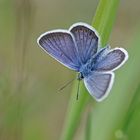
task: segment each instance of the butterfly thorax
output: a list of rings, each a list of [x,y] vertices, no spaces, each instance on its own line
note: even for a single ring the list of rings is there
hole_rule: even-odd
[[[81,80],[85,77],[89,76],[91,74],[92,70],[91,62],[92,61],[88,62],[85,64],[81,66],[78,76],[78,80]]]

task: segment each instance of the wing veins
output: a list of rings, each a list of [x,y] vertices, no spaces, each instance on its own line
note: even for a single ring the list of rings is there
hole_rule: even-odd
[[[49,45],[52,50],[57,51],[55,50],[59,51],[58,48],[56,48],[54,44],[53,44],[49,38],[45,39],[48,40],[44,42],[46,43]],[[47,43],[49,42],[50,44]],[[52,47],[51,48],[51,46],[52,46]],[[47,41],[48,41],[48,42],[47,42]]]
[[[92,79],[91,80],[94,84],[94,85],[98,90],[102,91],[104,91],[100,89],[102,88],[99,88],[97,85],[96,87],[97,83]]]
[[[73,63],[72,59],[59,47],[59,45],[53,36],[52,37],[52,38],[56,45],[62,53],[63,54]],[[63,46],[61,43],[60,38],[59,40],[59,36],[58,39],[60,43],[61,46]]]
[[[87,53],[89,55],[90,52],[92,47],[93,47],[91,44],[91,43],[93,39],[93,36],[90,42],[90,46]],[[94,42],[95,42],[95,41],[94,40]]]

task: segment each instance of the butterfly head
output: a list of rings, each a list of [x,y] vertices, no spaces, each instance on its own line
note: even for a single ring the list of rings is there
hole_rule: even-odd
[[[82,73],[80,73],[82,72],[78,73],[77,80],[79,80],[79,81],[83,79],[84,77]]]

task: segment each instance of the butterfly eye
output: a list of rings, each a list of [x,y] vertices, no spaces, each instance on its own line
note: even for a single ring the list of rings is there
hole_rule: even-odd
[[[82,73],[79,73],[77,79],[78,80],[82,80],[84,77]]]
[[[80,73],[82,74],[80,75],[82,80],[84,77],[82,73]]]

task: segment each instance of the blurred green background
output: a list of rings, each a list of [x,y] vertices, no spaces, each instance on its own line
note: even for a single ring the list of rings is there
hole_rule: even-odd
[[[36,42],[37,37],[42,33],[46,31],[59,28],[64,29],[68,29],[73,23],[81,21],[91,24],[99,0],[54,0],[0,0],[0,140],[57,140],[61,133],[66,113],[71,91],[72,85],[69,86],[59,93],[58,89],[71,79],[75,77],[75,72],[72,71],[66,68],[45,54],[38,46]],[[136,0],[122,0],[120,3],[115,24],[109,41],[110,47],[123,47],[131,53],[130,57],[129,70],[127,68],[127,64],[121,69],[116,72],[117,77],[115,83],[116,88],[115,89],[116,94],[120,90],[121,86],[118,86],[117,80],[121,81],[121,77],[125,83],[125,81],[118,72],[127,73],[128,77],[126,80],[130,81],[130,84],[127,84],[125,89],[128,91],[140,93],[139,85],[140,79],[140,23],[140,1]],[[134,122],[129,128],[127,121],[131,122],[132,116],[140,125],[140,119],[133,117],[132,113],[135,107],[130,109],[123,125],[126,132],[127,133],[131,134]],[[80,125],[77,132],[77,138],[83,131],[85,117],[88,111],[88,108],[84,114]],[[140,107],[140,98],[137,93],[137,104],[133,103],[139,113],[135,115],[140,117],[140,110],[138,106]],[[121,132],[117,131],[115,134],[120,139]],[[135,140],[139,140],[140,138],[137,134]],[[128,102],[130,102],[131,95],[128,98]],[[134,72],[134,75],[128,72]],[[126,140],[129,139],[125,137]]]

